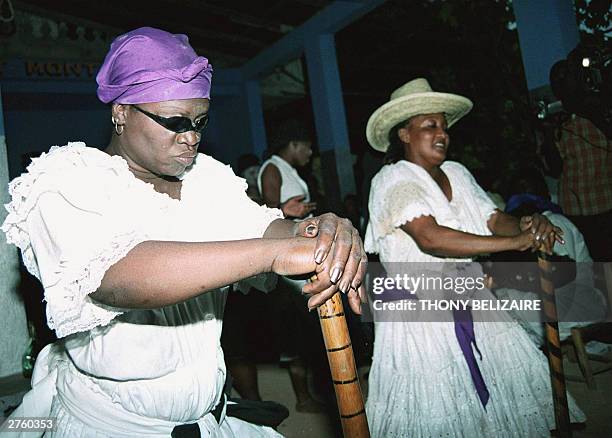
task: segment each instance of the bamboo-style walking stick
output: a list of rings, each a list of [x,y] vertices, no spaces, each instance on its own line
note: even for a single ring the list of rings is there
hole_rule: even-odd
[[[571,438],[572,434],[571,431],[565,379],[563,368],[563,360],[559,337],[558,320],[555,298],[554,285],[552,279],[552,267],[550,262],[546,253],[538,250],[538,264],[540,272],[540,283],[542,292],[543,308],[545,319],[545,328],[547,349],[554,403],[556,425],[559,437],[564,438]]]
[[[336,292],[333,296],[318,308],[318,312],[329,363],[342,425],[344,438],[370,438],[363,398],[359,381],[351,342],[340,293]]]

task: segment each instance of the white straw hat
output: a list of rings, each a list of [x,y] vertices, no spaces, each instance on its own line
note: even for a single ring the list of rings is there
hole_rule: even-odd
[[[465,97],[453,94],[436,92],[432,90],[427,80],[423,78],[417,78],[403,85],[392,93],[389,101],[377,109],[369,118],[366,129],[367,140],[374,149],[385,152],[389,145],[389,131],[397,124],[414,116],[424,114],[445,113],[448,128],[469,112],[473,106],[472,102]]]

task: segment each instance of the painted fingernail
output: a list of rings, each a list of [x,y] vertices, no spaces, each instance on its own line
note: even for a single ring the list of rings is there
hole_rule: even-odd
[[[330,278],[331,282],[335,284],[337,282],[341,275],[342,270],[340,268],[336,267],[332,269],[332,270]]]
[[[318,264],[322,263],[324,255],[324,250],[322,249],[318,249],[315,255],[315,260]]]
[[[340,285],[339,288],[345,295],[349,290],[350,286],[348,280],[344,280]]]

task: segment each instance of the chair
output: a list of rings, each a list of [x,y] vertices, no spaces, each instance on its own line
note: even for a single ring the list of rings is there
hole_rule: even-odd
[[[591,354],[587,353],[585,346],[589,341],[602,339],[610,342],[612,339],[612,323],[608,322],[601,322],[582,327],[576,327],[571,329],[571,340],[576,358],[584,380],[591,391],[597,388],[594,378],[594,375],[607,371],[612,370],[612,355],[608,354],[607,356]],[[603,263],[603,271],[605,283],[605,288],[607,291],[607,314],[606,321],[612,321],[612,262]],[[606,364],[595,369],[591,365],[590,360]]]

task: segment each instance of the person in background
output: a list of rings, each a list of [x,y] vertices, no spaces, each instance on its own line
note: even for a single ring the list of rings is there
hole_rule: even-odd
[[[305,126],[294,120],[290,120],[281,125],[273,138],[270,150],[271,156],[261,166],[258,177],[258,187],[266,206],[280,209],[286,218],[301,219],[309,216],[316,208],[316,204],[312,202],[307,184],[298,173],[298,169],[307,165],[312,155],[312,134]]]
[[[563,165],[559,183],[559,202],[565,215],[578,227],[584,238],[595,261],[612,261],[612,229],[610,225],[612,221],[612,146],[609,138],[603,130],[603,125],[596,125],[587,115],[595,120],[601,119],[602,112],[588,106],[586,99],[577,98],[574,93],[578,84],[573,83],[576,79],[569,73],[567,62],[561,61],[552,66],[550,74],[550,83],[555,96],[562,101],[564,111],[560,116],[555,138],[555,143],[563,161]]]
[[[275,326],[269,319],[271,302],[274,298],[274,292],[277,282],[277,275],[269,273],[241,281],[231,285],[227,298],[224,314],[224,322],[221,337],[221,343],[224,353],[225,361],[231,377],[232,386],[243,399],[261,401],[262,397],[259,388],[256,362],[258,358],[264,357],[267,350],[261,351],[261,349],[270,349],[273,343],[264,341],[273,338],[270,332],[274,330]]]
[[[536,147],[536,156],[539,162],[539,168],[546,184],[550,199],[554,204],[559,204],[559,179],[561,175],[563,163],[561,156],[554,140],[555,130],[553,120],[557,118],[553,116],[550,120],[537,120],[534,124]]]
[[[551,202],[543,175],[538,168],[525,168],[520,173],[520,177],[512,183],[514,195],[509,198],[506,209],[507,213],[517,218],[541,214],[548,218],[550,222],[562,230],[564,243],[555,243],[550,261],[554,266],[552,279],[555,287],[555,296],[559,321],[559,333],[562,341],[571,335],[571,328],[588,325],[605,319],[606,307],[606,299],[600,290],[595,287],[593,267],[593,262],[583,236],[575,225],[563,215],[559,206]],[[494,294],[501,299],[525,300],[538,299],[540,291],[540,280],[537,265],[537,255],[530,252],[497,253],[493,258],[500,261],[499,266],[509,268],[506,273],[499,275],[494,268],[491,273],[494,283]],[[510,311],[513,317],[518,320],[539,348],[544,345],[545,335],[540,311]]]
[[[367,265],[358,232],[333,214],[296,222],[281,219],[281,211],[256,205],[245,193],[246,184],[227,166],[197,150],[209,116],[212,68],[207,59],[196,54],[186,37],[146,26],[116,37],[97,75],[99,100],[108,104],[113,128],[110,143],[102,150],[77,142],[54,148],[28,165],[27,171],[10,183],[8,213],[2,227],[8,242],[19,246],[26,268],[41,281],[47,303],[47,321],[60,340],[45,347],[38,356],[32,378],[32,387],[12,417],[55,417],[55,430],[46,432],[51,437],[86,437],[201,436],[206,437],[279,436],[264,414],[255,419],[227,402],[223,391],[227,372],[220,342],[227,286],[266,271],[283,275],[316,274],[318,279],[303,289],[311,295],[308,306],[315,309],[343,284],[350,284],[349,298],[355,312],[360,312],[359,289]],[[234,415],[256,421],[257,426]]]
[[[297,220],[309,217],[316,208],[316,203],[312,202],[308,186],[298,173],[298,169],[305,167],[310,161],[312,154],[312,134],[305,126],[296,120],[290,119],[279,126],[272,137],[270,150],[271,155],[261,166],[258,177],[258,186],[265,205],[281,209],[286,218]],[[324,408],[311,394],[308,383],[308,369],[321,362],[318,352],[323,350],[321,335],[314,333],[314,329],[319,324],[316,316],[303,310],[301,290],[306,281],[280,277],[276,293],[273,298],[277,316],[282,325],[279,330],[282,335],[281,343],[284,347],[281,353],[281,364],[287,364],[296,398],[296,410],[300,412],[321,412]]]
[[[224,316],[224,323],[221,338],[221,345],[225,354],[226,365],[230,373],[233,387],[241,397],[248,400],[261,401],[262,397],[259,391],[257,369],[255,360],[262,343],[258,342],[263,336],[267,336],[265,316],[270,306],[269,292],[273,291],[277,283],[277,275],[272,273],[266,273],[252,278],[240,281],[231,286],[228,294]],[[246,192],[250,199],[261,205],[263,202],[257,186],[257,177],[260,167],[260,160],[255,154],[244,154],[239,157],[236,169],[239,175],[246,180],[248,187]]]
[[[504,209],[506,213],[516,212],[521,205],[530,205],[537,206],[533,213],[540,214],[545,211],[562,214],[562,210],[560,206],[552,201],[547,184],[541,170],[534,166],[525,166],[517,172],[519,176],[512,179],[508,184],[512,188]]]

